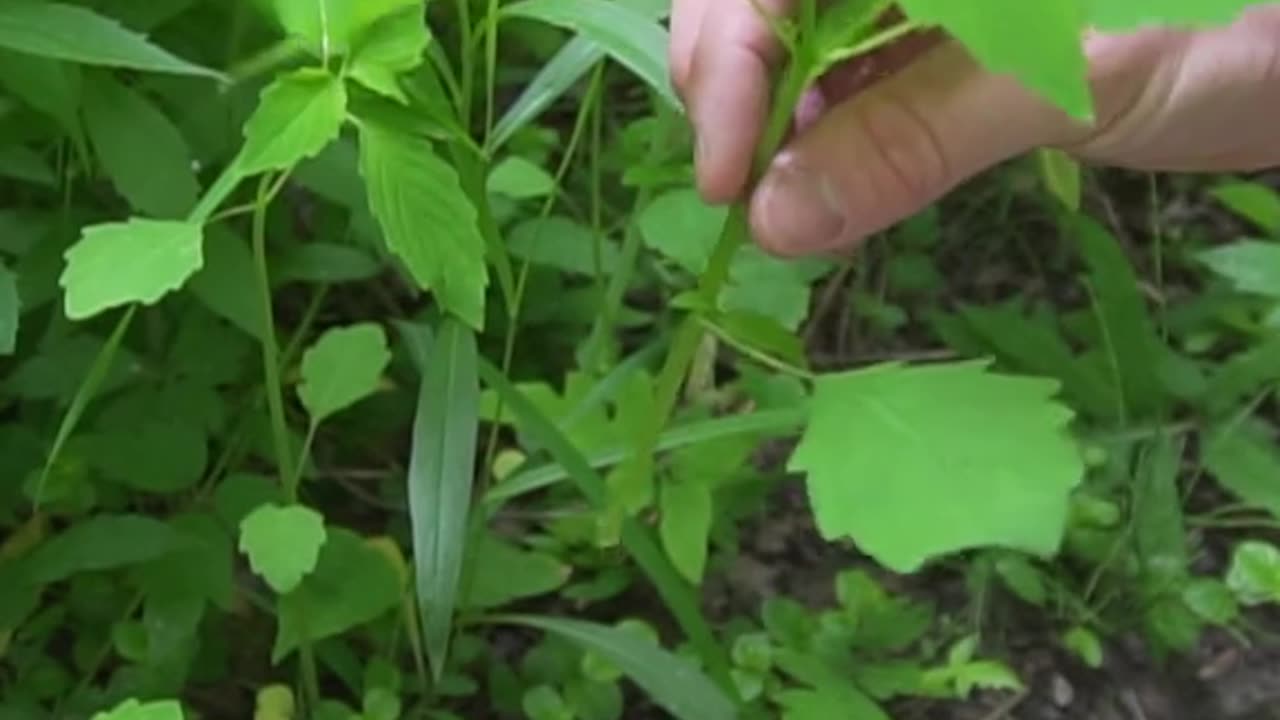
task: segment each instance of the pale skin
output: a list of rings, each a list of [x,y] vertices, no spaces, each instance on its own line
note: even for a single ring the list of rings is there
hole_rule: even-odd
[[[928,206],[967,180],[1003,162],[1037,148],[1058,148],[1089,164],[1152,171],[1191,172],[1245,172],[1280,167],[1280,3],[1256,6],[1230,25],[1209,30],[1145,30],[1123,35],[1090,34],[1085,41],[1097,119],[1089,125],[1075,121],[1010,78],[985,72],[959,45],[944,38],[914,38],[885,52],[869,68],[866,62],[836,69],[804,101],[797,114],[798,130],[776,157],[758,185],[749,186],[750,165],[768,113],[770,68],[782,60],[781,50],[751,0],[674,0],[670,49],[673,80],[688,109],[697,139],[696,165],[699,190],[710,203],[748,200],[753,234],[762,247],[783,257],[843,252]],[[765,11],[785,14],[795,0],[756,0]]]

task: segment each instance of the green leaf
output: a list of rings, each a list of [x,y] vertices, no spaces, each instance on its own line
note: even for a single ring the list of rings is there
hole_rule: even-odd
[[[546,217],[534,217],[521,222],[510,230],[507,237],[507,247],[512,256],[537,264],[576,274],[591,276],[596,274],[596,260],[594,246],[600,245],[600,270],[604,273],[612,273],[618,264],[619,251],[616,245],[594,236],[590,229],[566,217],[555,215]]]
[[[396,569],[381,551],[355,533],[342,528],[331,528],[314,569],[293,592],[280,598],[278,633],[272,654],[274,662],[279,662],[297,647],[304,637],[315,642],[341,634],[361,624],[372,621],[395,607],[401,602],[402,588]]]
[[[469,586],[465,604],[468,608],[489,609],[501,607],[517,600],[551,593],[563,586],[571,572],[571,568],[552,555],[526,550],[491,533],[485,533],[475,547],[469,549],[469,562],[475,574]]]
[[[1016,0],[974,0],[962,3],[951,0],[903,0],[900,4],[905,13],[915,21],[940,25],[971,52],[975,58],[993,72],[1012,74],[1023,83],[1079,120],[1092,120],[1094,110],[1087,82],[1087,65],[1081,41],[1085,18],[1078,0],[1043,0],[1034,4]]]
[[[828,540],[848,535],[880,562],[898,572],[914,572],[929,558],[980,546],[999,546],[1048,556],[1058,549],[1067,518],[1069,494],[1083,476],[1083,461],[1065,429],[1073,414],[1051,400],[1058,387],[1053,381],[991,374],[982,361],[911,368],[893,364],[818,378],[810,423],[788,467],[808,473],[809,492],[820,531]]]
[[[437,682],[444,671],[463,567],[475,464],[480,394],[477,366],[478,351],[474,334],[466,327],[446,319],[429,353],[419,395],[408,478],[417,588],[425,643]]]
[[[1080,252],[1089,269],[1088,285],[1100,319],[1101,351],[1107,355],[1107,366],[1114,369],[1115,380],[1126,403],[1127,419],[1131,421],[1151,415],[1161,409],[1165,401],[1165,392],[1160,376],[1151,370],[1160,366],[1166,348],[1158,335],[1140,290],[1141,285],[1120,244],[1097,221],[1079,214],[1071,221],[1070,226],[1078,241]]]
[[[149,702],[144,704],[135,699],[128,699],[111,710],[97,713],[93,716],[91,720],[184,720],[184,715],[181,704],[175,700],[169,700]]]
[[[1239,618],[1239,606],[1231,590],[1220,580],[1213,578],[1198,578],[1188,583],[1182,590],[1183,603],[1204,621],[1220,625],[1226,625]]]
[[[413,69],[420,64],[431,39],[423,11],[415,5],[384,17],[372,26],[357,43],[348,72],[350,76],[367,88],[405,104],[409,103],[408,98],[397,82],[397,76]]]
[[[84,229],[81,240],[65,253],[67,264],[59,282],[66,291],[65,312],[72,320],[82,320],[111,308],[132,303],[153,304],[170,292],[179,289],[203,264],[202,227],[193,223],[134,218],[126,222],[97,225]]]
[[[661,508],[660,538],[667,553],[676,567],[687,579],[696,584],[701,582],[705,569],[713,512],[712,494],[707,484],[693,480],[668,481],[663,484],[660,496]]]
[[[332,56],[346,54],[361,35],[382,19],[399,11],[413,9],[423,14],[423,0],[271,0],[281,24],[286,31],[303,39],[312,53],[318,56]]]
[[[1006,586],[1021,599],[1037,607],[1043,607],[1049,598],[1042,573],[1024,556],[1005,552],[997,558],[994,564],[994,570]]]
[[[1263,509],[1280,519],[1280,451],[1271,437],[1250,425],[1242,427],[1224,427],[1213,433],[1206,444],[1203,461],[1205,466],[1225,488],[1249,505]]]
[[[1234,180],[1217,185],[1208,192],[1212,197],[1241,217],[1249,221],[1271,236],[1280,236],[1280,192],[1262,183]]]
[[[138,213],[160,218],[173,219],[185,217],[195,204],[199,189],[192,167],[192,159],[183,136],[164,114],[144,96],[117,82],[107,73],[92,75],[84,90],[84,108],[87,126],[97,156],[117,190]]]
[[[1252,240],[1244,240],[1198,253],[1198,258],[1216,273],[1233,282],[1240,292],[1257,294],[1269,297],[1280,297],[1280,243]]]
[[[554,191],[556,186],[555,179],[541,167],[520,156],[508,156],[496,165],[489,174],[486,185],[488,192],[502,195],[519,200],[545,197]]]
[[[683,108],[671,86],[667,60],[668,37],[666,31],[647,14],[624,3],[605,0],[579,0],[569,3],[558,0],[525,0],[504,7],[502,13],[508,17],[524,17],[563,27],[578,33],[596,43],[617,62],[629,69],[645,82],[674,109]]]
[[[32,0],[9,0],[0,7],[0,46],[33,55],[85,64],[127,68],[155,72],[221,78],[220,74],[177,57],[149,42],[146,37],[126,29],[116,22],[82,7],[58,3]]]
[[[1162,589],[1186,577],[1189,560],[1186,530],[1178,479],[1183,452],[1182,444],[1165,434],[1143,446],[1134,484],[1133,532],[1134,542],[1144,575],[1143,582],[1150,587]]]
[[[1071,651],[1089,667],[1097,669],[1102,667],[1104,660],[1104,651],[1100,640],[1094,632],[1086,627],[1078,626],[1072,628],[1063,634],[1062,641],[1064,646]]]
[[[1037,164],[1042,181],[1050,194],[1072,212],[1078,212],[1081,206],[1082,194],[1082,183],[1080,163],[1063,151],[1049,148],[1044,148],[1036,151]]]
[[[33,108],[55,119],[72,139],[83,160],[89,162],[88,148],[80,115],[83,83],[80,66],[48,58],[0,49],[0,84],[14,96]]]
[[[282,76],[263,91],[258,107],[243,129],[246,140],[239,162],[244,173],[250,174],[287,169],[301,161],[315,156],[338,137],[346,117],[347,97],[346,88],[341,80],[322,70],[306,68]]]
[[[1240,400],[1260,390],[1263,386],[1280,378],[1280,334],[1272,334],[1260,342],[1233,356],[1217,368],[1202,396],[1202,403],[1213,413],[1227,412]]]
[[[125,425],[99,428],[96,432],[80,437],[80,441],[93,467],[101,471],[105,479],[144,493],[171,494],[187,490],[195,486],[204,475],[208,458],[208,446],[204,432],[194,419],[186,416],[171,417],[155,416]]]
[[[330,329],[304,354],[301,367],[302,381],[298,389],[299,398],[310,415],[312,426],[316,425],[374,393],[391,358],[384,331],[378,324],[362,323],[349,326]]]
[[[370,206],[381,227],[390,250],[401,258],[416,281],[424,288],[433,291],[441,304],[476,329],[483,328],[485,289],[488,283],[484,241],[479,231],[477,212],[464,192],[454,169],[438,157],[428,141],[363,121],[360,126],[360,168],[367,185]]]
[[[11,355],[15,349],[22,307],[17,285],[17,276],[0,262],[0,355]]]
[[[34,584],[47,584],[64,580],[78,573],[108,570],[140,564],[155,559],[183,546],[183,538],[166,524],[154,519],[133,515],[99,515],[77,522],[74,526],[41,545],[21,562],[24,572],[19,576]]]
[[[1228,586],[1235,594],[1240,603],[1247,606],[1280,603],[1280,549],[1269,543],[1258,541],[1245,541],[1236,546],[1226,580]]]
[[[1267,0],[1126,0],[1122,3],[1111,0],[1086,0],[1083,4],[1088,10],[1087,22],[1101,31],[1128,31],[1147,26],[1161,26],[1208,27],[1229,23],[1248,7],[1264,4]]]
[[[559,636],[598,656],[615,666],[646,692],[655,703],[681,720],[728,720],[737,717],[736,707],[711,680],[687,659],[670,653],[636,633],[623,628],[610,627],[582,621],[547,617],[523,616],[501,616],[494,621],[534,628]]]
[[[261,294],[257,292],[244,292],[243,288],[254,287],[256,276],[253,256],[248,244],[243,238],[229,230],[224,223],[209,228],[204,251],[204,264],[201,270],[191,277],[187,287],[205,307],[251,336],[260,340],[265,337]]]
[[[264,579],[279,594],[289,593],[315,568],[321,548],[325,543],[327,535],[323,517],[315,511],[302,505],[283,506],[268,504],[257,508],[241,521],[239,547],[248,557],[253,571]]]
[[[316,242],[305,242],[291,246],[271,260],[272,274],[279,282],[299,282],[333,284],[357,282],[372,279],[380,273],[382,268],[378,261],[367,252],[356,247],[332,243]]]

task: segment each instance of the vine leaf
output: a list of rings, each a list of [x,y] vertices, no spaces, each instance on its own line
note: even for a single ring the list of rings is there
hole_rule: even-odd
[[[279,78],[263,92],[260,104],[245,126],[245,143],[240,159],[241,170],[249,174],[288,168],[301,161],[316,155],[338,136],[345,119],[347,96],[345,87],[341,80],[322,70],[304,68]]]
[[[312,509],[299,505],[280,506],[273,504],[265,504],[255,509],[240,524],[240,550],[248,556],[253,571],[263,578],[278,594],[285,594],[293,590],[316,566],[320,550],[327,540],[323,517]]]
[[[193,223],[135,218],[126,222],[102,224],[85,228],[81,240],[64,253],[67,264],[59,283],[66,291],[65,310],[68,317],[79,321],[111,308],[135,302],[152,305],[170,292],[179,289],[203,264],[202,227]]]
[[[304,355],[301,368],[302,382],[298,389],[299,398],[310,415],[312,426],[316,425],[374,393],[391,358],[384,332],[380,326],[372,323],[362,323],[328,330]]]
[[[997,546],[1048,555],[1057,550],[1066,524],[1069,494],[1084,474],[1081,456],[1065,428],[1073,414],[1050,399],[1057,390],[1056,381],[990,374],[984,361],[911,368],[892,363],[862,371],[821,377],[817,382],[809,425],[789,464],[792,470],[807,471],[809,491],[819,529],[828,540],[848,535],[877,560],[897,572],[913,572],[931,558],[976,547]]]

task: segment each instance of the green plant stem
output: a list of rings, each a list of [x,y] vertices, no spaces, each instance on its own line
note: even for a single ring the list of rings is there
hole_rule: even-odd
[[[813,381],[817,377],[814,373],[786,362],[737,339],[725,329],[706,317],[698,316],[703,327],[711,332],[719,339],[761,365],[769,369],[807,381]]]
[[[472,104],[474,89],[474,59],[472,55],[473,43],[473,32],[471,24],[470,0],[454,0],[459,34],[459,77],[458,82],[459,90],[458,105],[459,113],[465,128],[470,125],[472,113]]]
[[[489,147],[489,141],[494,125],[496,98],[496,84],[499,24],[499,5],[498,0],[488,0],[485,22],[486,67],[485,74],[486,81],[484,130],[485,146]]]
[[[271,287],[266,254],[266,215],[270,202],[271,179],[267,174],[260,179],[256,205],[252,223],[252,243],[261,307],[263,327],[262,338],[262,358],[264,374],[264,386],[270,418],[278,473],[288,502],[295,503],[298,496],[289,444],[280,376],[279,355],[274,328],[274,318]]]

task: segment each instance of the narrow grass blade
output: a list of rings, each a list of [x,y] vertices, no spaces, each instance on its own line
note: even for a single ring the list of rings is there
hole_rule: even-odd
[[[657,447],[659,453],[745,434],[778,435],[802,428],[808,413],[802,409],[785,409],[735,415],[684,424],[670,428],[661,435]],[[520,496],[546,488],[568,479],[569,474],[560,463],[549,463],[520,472],[489,491],[483,499],[486,504],[495,506]],[[594,453],[585,459],[591,468],[600,469],[622,462],[632,456],[631,444],[621,444]]]
[[[576,620],[548,617],[515,615],[492,618],[493,622],[529,627],[559,636],[610,662],[646,692],[654,702],[680,720],[731,720],[737,717],[736,706],[709,678],[687,660],[679,657],[638,635],[625,629]]]
[[[714,679],[728,692],[735,692],[729,669],[728,659],[700,610],[697,600],[687,583],[666,557],[650,531],[631,518],[623,520],[621,543],[653,584]],[[604,480],[552,422],[491,363],[481,358],[478,366],[481,379],[502,398],[505,405],[519,421],[522,427],[537,444],[547,449],[566,470],[584,496],[597,508],[603,508],[607,500]]]
[[[477,348],[474,334],[462,324],[446,319],[430,351],[421,386],[413,434],[408,487],[414,549],[417,591],[427,654],[437,681],[445,668],[453,615],[461,580],[475,463],[480,393],[477,372]]]
[[[572,30],[596,43],[612,58],[629,69],[653,89],[672,107],[679,108],[681,104],[671,86],[667,62],[668,33],[648,15],[626,4],[604,0],[576,0],[570,3],[563,0],[525,0],[505,7],[503,14],[508,17],[520,17],[537,20]]]

